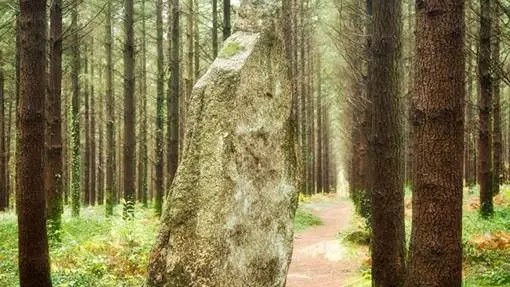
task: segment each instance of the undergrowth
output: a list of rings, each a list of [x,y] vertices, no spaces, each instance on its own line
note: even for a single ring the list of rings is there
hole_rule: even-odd
[[[498,286],[510,286],[510,189],[506,185],[502,190],[502,194],[495,198],[495,210],[494,217],[488,220],[482,219],[476,209],[472,209],[465,211],[463,219],[463,240],[465,271],[465,286],[473,287]],[[476,191],[472,194],[476,195]]]
[[[115,210],[115,215],[111,218],[104,218],[104,206],[81,209],[80,218],[72,218],[67,208],[64,215],[60,242],[50,240],[50,252],[53,287],[101,287],[124,286],[141,286],[146,276],[146,270],[149,254],[155,239],[159,220],[153,215],[153,211],[137,206],[134,220],[126,221],[122,219],[122,209],[119,205]],[[14,287],[19,286],[18,275],[17,227],[15,214],[0,214],[0,287]],[[314,215],[307,209],[301,207],[296,211],[295,228],[297,232],[303,231],[308,227],[322,224],[320,218]]]
[[[104,207],[83,208],[79,218],[71,218],[68,213],[64,214],[61,236],[61,242],[50,241],[51,266],[53,286],[66,287],[140,286],[145,278],[145,273],[149,252],[153,243],[157,227],[158,219],[152,216],[152,211],[138,208],[133,221],[125,221],[121,219],[121,208],[116,209],[116,215],[110,219],[102,216]],[[0,268],[0,286],[5,287],[19,286],[17,260],[17,229],[15,215],[2,215],[0,219]]]

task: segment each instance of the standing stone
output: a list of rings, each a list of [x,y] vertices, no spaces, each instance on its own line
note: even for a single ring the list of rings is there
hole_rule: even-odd
[[[150,257],[147,286],[204,286],[218,287],[225,286],[284,286],[292,251],[293,235],[293,220],[297,204],[296,173],[296,156],[291,118],[291,95],[281,31],[281,2],[276,0],[249,0],[242,3],[233,35],[225,42],[223,49],[206,74],[196,83],[192,93],[187,118],[187,126],[182,161],[177,171],[162,217],[160,231]]]

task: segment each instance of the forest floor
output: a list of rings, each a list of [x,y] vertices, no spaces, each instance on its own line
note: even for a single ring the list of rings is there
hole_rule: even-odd
[[[298,232],[295,237],[292,261],[287,278],[287,287],[299,287],[318,286],[325,287],[356,286],[352,278],[359,273],[360,267],[366,257],[367,249],[360,246],[356,248],[339,239],[341,234],[350,230],[354,220],[353,216],[354,212],[350,201],[339,198],[332,196],[318,198],[302,205],[302,208],[310,210],[316,216],[320,217],[322,222],[320,226],[311,227],[302,232]]]
[[[69,208],[65,209],[60,243],[50,239],[50,248],[52,271],[52,279],[55,287],[87,287],[140,286],[145,278],[149,251],[152,247],[159,221],[154,215],[152,210],[137,206],[134,220],[125,222],[122,218],[122,206],[115,207],[115,216],[111,218],[104,218],[104,206],[83,208],[79,218],[71,217]],[[365,230],[361,220],[354,212],[353,205],[349,199],[331,195],[308,198],[300,198],[301,203],[295,218],[295,241],[293,257],[287,280],[287,287],[370,287],[370,259]],[[478,213],[478,189],[466,190],[464,200],[463,233],[465,287],[510,286],[510,185],[504,185],[500,195],[495,197],[495,215],[489,220],[481,219]],[[17,230],[16,217],[13,212],[0,214],[0,287],[19,287],[17,265]],[[409,242],[411,222],[411,193],[408,189],[406,193],[406,242]]]

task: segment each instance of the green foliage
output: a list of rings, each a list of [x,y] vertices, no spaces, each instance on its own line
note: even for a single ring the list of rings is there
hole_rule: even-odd
[[[506,189],[502,191],[503,203],[495,206],[493,216],[489,219],[484,219],[476,209],[465,213],[463,219],[463,237],[464,259],[466,263],[467,273],[465,286],[475,286],[479,287],[490,286],[510,286],[510,249],[495,242],[498,233],[506,234],[510,233],[510,190]],[[472,192],[477,193],[476,188]],[[488,246],[488,248],[483,248],[483,246]]]
[[[357,245],[369,245],[372,236],[371,231],[365,219],[359,216],[357,216],[353,222],[350,228],[344,232],[340,234],[340,239],[346,242],[351,243]]]
[[[111,286],[140,286],[144,280],[148,261],[148,256],[153,244],[158,222],[150,210],[142,209],[137,205],[134,220],[124,221],[120,215],[122,206],[119,206],[115,211],[115,217],[107,218],[103,216],[103,207],[81,209],[81,218],[72,218],[68,209],[64,216],[60,241],[51,241],[50,248],[53,286],[85,287],[94,286],[102,287]],[[17,232],[15,215],[0,217],[0,273],[0,286],[5,287],[18,286],[17,259]]]
[[[18,254],[17,249],[17,241],[18,243],[17,232],[16,217],[10,214],[6,215],[0,215],[0,282],[0,286],[18,286],[18,273],[17,258]]]
[[[302,231],[309,227],[313,226],[317,226],[322,224],[322,222],[320,218],[312,214],[310,211],[301,207],[297,209],[295,218],[294,223],[294,229],[297,233],[298,232]]]
[[[366,190],[358,190],[353,192],[352,197],[353,202],[355,207],[356,213],[362,217],[364,221],[364,223],[367,229],[371,229],[371,198],[370,193]]]
[[[344,240],[358,245],[370,245],[371,235],[366,229],[363,230],[358,230],[347,233],[344,237]]]
[[[224,58],[229,58],[244,50],[245,48],[243,47],[238,43],[234,41],[231,40],[227,42],[222,50],[219,55],[219,57]]]

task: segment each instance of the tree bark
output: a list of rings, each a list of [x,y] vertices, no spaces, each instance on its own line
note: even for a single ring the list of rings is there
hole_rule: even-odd
[[[97,198],[97,194],[96,185],[97,182],[96,177],[96,171],[97,167],[96,162],[96,122],[95,118],[96,114],[95,107],[96,103],[95,98],[95,73],[94,50],[94,38],[91,38],[90,50],[90,109],[89,126],[90,124],[89,133],[89,142],[90,146],[89,151],[90,154],[89,159],[89,168],[88,166],[89,174],[89,197],[88,201],[90,206],[95,206]]]
[[[5,102],[4,77],[3,64],[0,64],[0,211],[4,211],[8,209],[9,203],[8,196],[9,191],[6,186],[6,160],[5,137]],[[3,61],[2,52],[0,50],[0,61]]]
[[[226,40],[231,34],[231,0],[223,0],[223,41],[227,41]]]
[[[404,208],[403,163],[403,128],[401,119],[400,76],[402,49],[401,41],[402,23],[401,0],[373,0],[373,18],[369,65],[369,82],[368,93],[373,105],[371,149],[372,176],[370,190],[372,206],[371,210],[372,222],[372,284],[377,287],[402,286],[405,279]]]
[[[44,104],[46,84],[46,1],[40,0],[20,0],[20,95],[17,116],[19,125],[18,129],[17,178],[18,182],[17,203],[18,208],[19,272],[21,287],[46,287],[51,285],[46,219],[46,211],[43,168],[44,156],[44,128]]]
[[[474,114],[475,110],[475,102],[473,98],[473,59],[472,55],[470,51],[468,51],[466,56],[467,66],[467,76],[466,74],[467,82],[467,91],[465,105],[466,120],[465,129],[466,138],[465,143],[464,175],[466,184],[470,188],[476,185],[476,174],[475,169],[476,164],[475,155],[475,141],[476,143],[475,134],[475,129],[472,127],[475,123]],[[472,45],[469,40],[468,46],[471,51]]]
[[[168,127],[167,135],[168,139],[167,144],[168,161],[167,184],[167,190],[169,190],[174,179],[178,164],[179,156],[179,142],[180,135],[179,131],[180,107],[179,107],[181,91],[180,82],[180,59],[179,55],[180,45],[180,30],[179,26],[180,10],[180,5],[179,0],[173,0],[168,2],[171,13],[169,13],[170,33],[169,53],[170,57],[170,77],[169,82],[167,106]]]
[[[146,208],[147,204],[148,180],[147,178],[148,174],[148,138],[147,134],[148,130],[147,117],[147,68],[146,27],[146,23],[145,0],[142,0],[142,45],[141,43],[142,49],[141,63],[142,69],[141,86],[140,102],[141,106],[139,130],[140,138],[139,152],[138,169],[138,189],[137,198]]]
[[[47,208],[48,228],[51,234],[57,236],[61,228],[61,216],[63,212],[62,191],[62,179],[63,173],[62,162],[62,136],[61,103],[62,65],[62,0],[56,0],[52,2],[50,14],[51,23],[50,34],[50,76],[48,90],[46,97],[46,123],[45,128],[46,150],[45,154],[46,156],[44,169],[45,171],[45,184],[47,203]]]
[[[462,247],[461,243],[462,227],[462,172],[464,121],[465,70],[464,41],[464,0],[447,0],[445,1],[430,1],[417,6],[416,40],[415,93],[413,100],[413,128],[414,166],[413,218],[407,287],[419,286],[436,287],[448,286],[460,287],[462,283]]]
[[[212,41],[213,55],[214,59],[217,57],[218,53],[218,15],[217,4],[218,0],[212,0]]]
[[[324,126],[323,123],[323,116],[322,83],[322,62],[321,55],[317,55],[316,78],[317,76],[317,99],[316,97],[317,105],[317,152],[315,157],[317,170],[316,175],[317,193],[324,193],[323,180],[323,171],[324,167],[323,162],[323,142],[324,144],[323,135]]]
[[[123,161],[123,187],[125,204],[124,209],[124,217],[132,217],[134,214],[135,190],[135,178],[136,170],[135,158],[136,144],[135,125],[136,119],[134,90],[135,92],[135,82],[134,69],[135,65],[134,50],[134,4],[133,0],[125,0],[124,5],[124,28],[125,32],[124,55],[124,138]]]
[[[371,222],[371,203],[370,186],[373,164],[372,165],[373,153],[373,148],[371,140],[372,135],[373,97],[369,90],[370,84],[368,81],[371,77],[372,70],[368,67],[369,63],[358,60],[360,67],[360,71],[366,71],[362,78],[358,81],[364,84],[360,88],[359,94],[361,105],[359,128],[358,157],[359,157],[358,170],[358,190],[355,191],[358,203],[359,213],[366,221],[370,229]],[[365,27],[366,40],[359,39],[359,45],[364,48],[364,56],[370,60],[373,29],[373,7],[372,0],[366,0],[365,7],[367,16],[358,26],[363,27],[362,23],[365,22]],[[361,14],[361,6],[359,9]]]
[[[480,39],[478,61],[478,72],[480,85],[479,114],[479,121],[478,166],[480,189],[480,212],[483,217],[491,217],[493,213],[492,190],[491,159],[492,150],[491,141],[491,126],[492,92],[492,81],[490,71],[491,43],[491,0],[480,0],[481,15],[480,20]]]
[[[502,146],[501,108],[501,78],[499,74],[501,70],[500,68],[500,36],[501,38],[499,11],[498,4],[495,3],[492,14],[493,19],[492,22],[492,29],[494,34],[491,36],[494,40],[492,47],[492,57],[491,61],[493,68],[492,74],[494,75],[492,83],[492,89],[494,102],[493,105],[493,148],[492,185],[492,194],[495,195],[499,194],[500,190],[500,180],[502,177]]]
[[[154,205],[157,216],[160,216],[162,212],[164,189],[164,140],[163,136],[164,108],[164,64],[163,41],[163,0],[156,0],[156,10],[157,52],[157,84],[156,117],[156,144],[155,157],[156,155],[155,164],[155,191]]]
[[[194,52],[194,57],[193,61],[194,65],[194,80],[193,84],[200,76],[200,36],[199,23],[200,17],[199,2],[198,0],[194,0],[193,26],[194,48],[193,46]]]
[[[79,84],[80,62],[80,42],[78,32],[78,7],[79,3],[78,0],[73,0],[72,5],[72,21],[71,25],[72,37],[72,65],[71,69],[72,87],[72,126],[71,130],[72,136],[72,216],[79,216],[80,210],[80,177],[81,173],[80,148],[80,109],[79,104],[80,88]]]
[[[5,146],[6,156],[5,178],[6,184],[6,208],[10,208],[10,194],[13,193],[13,187],[11,184],[11,167],[10,163],[11,159],[11,139],[13,138],[12,134],[16,131],[12,125],[14,99],[12,96],[9,101],[8,108],[7,133],[6,136],[6,148]]]
[[[113,48],[112,25],[111,17],[112,18],[111,2],[109,0],[107,4],[105,17],[106,19],[106,43],[105,45],[106,55],[106,115],[107,119],[106,124],[106,176],[105,199],[106,216],[110,216],[113,215],[113,208],[116,203],[114,185],[115,163],[114,122],[114,106],[113,83]]]
[[[81,185],[82,189],[82,201],[84,206],[89,206],[90,194],[90,163],[89,165],[91,152],[90,151],[90,89],[88,77],[89,77],[89,44],[85,39],[83,46],[84,49],[83,66],[84,67],[83,72],[85,75],[85,79],[83,80],[84,92],[83,113],[82,120],[84,128],[84,140],[82,149],[83,153],[81,166],[82,176],[82,181]]]
[[[97,150],[98,154],[97,161],[98,159],[97,174],[97,199],[98,205],[103,205],[105,192],[104,193],[105,185],[105,162],[104,151],[105,147],[104,142],[105,110],[104,99],[100,99],[98,104],[99,108],[98,117],[98,148]],[[103,84],[103,66],[101,65],[98,74],[100,81],[99,81],[101,88]]]

